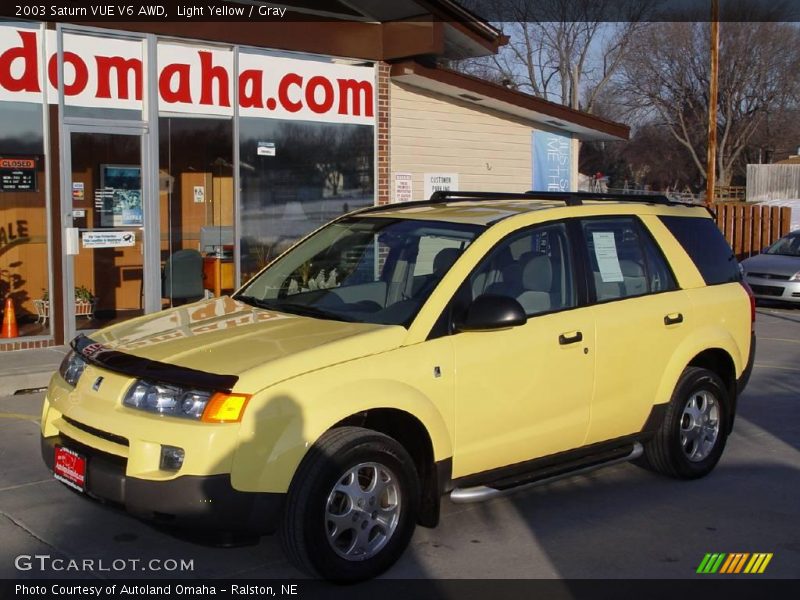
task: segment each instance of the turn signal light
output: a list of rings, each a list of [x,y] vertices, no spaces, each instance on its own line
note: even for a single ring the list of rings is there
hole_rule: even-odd
[[[203,412],[201,420],[204,422],[223,423],[240,421],[247,403],[251,396],[246,394],[238,394],[216,393],[210,399]]]

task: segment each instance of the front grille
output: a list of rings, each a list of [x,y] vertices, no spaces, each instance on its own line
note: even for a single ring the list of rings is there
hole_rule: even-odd
[[[78,422],[66,416],[62,416],[63,420],[72,426],[91,435],[122,446],[129,447],[129,442],[126,438],[100,430]]]
[[[748,272],[748,276],[758,278],[765,279],[769,279],[783,281],[788,281],[791,276],[789,275],[784,275],[769,273],[762,273]]]
[[[750,286],[754,293],[754,294],[764,296],[782,296],[784,291],[784,287],[771,286],[755,285],[751,284]]]

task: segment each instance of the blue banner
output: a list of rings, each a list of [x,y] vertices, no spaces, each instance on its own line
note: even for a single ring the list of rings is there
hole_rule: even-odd
[[[540,131],[534,131],[532,136],[533,176],[532,189],[538,191],[571,191],[571,138],[564,135]]]

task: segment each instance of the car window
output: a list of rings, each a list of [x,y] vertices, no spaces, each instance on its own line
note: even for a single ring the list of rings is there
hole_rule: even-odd
[[[467,283],[468,289],[473,299],[483,294],[496,294],[509,296],[518,300],[528,316],[574,307],[577,303],[576,291],[568,236],[564,222],[535,227],[525,231],[513,234],[500,243],[488,254],[469,278]]]
[[[791,234],[781,238],[768,248],[765,253],[768,254],[772,254],[797,257],[800,256],[800,234]]]
[[[684,249],[694,263],[707,285],[741,281],[741,274],[738,263],[732,250],[714,221],[710,218],[661,216],[660,219]]]
[[[660,250],[652,239],[643,230],[637,219],[630,217],[612,218],[582,219],[581,225],[589,259],[589,273],[594,285],[597,301],[600,302],[676,289],[675,280]]]
[[[462,253],[485,228],[481,226],[412,219],[350,217],[330,224],[294,247],[256,276],[236,298],[259,307],[323,318],[372,323],[408,325],[438,283]]]

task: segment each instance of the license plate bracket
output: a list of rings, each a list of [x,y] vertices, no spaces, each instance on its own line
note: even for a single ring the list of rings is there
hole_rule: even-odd
[[[55,445],[54,468],[54,477],[58,480],[67,485],[80,492],[86,492],[86,478],[88,461],[87,457],[64,446]]]

